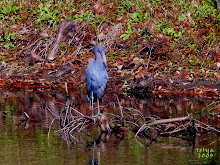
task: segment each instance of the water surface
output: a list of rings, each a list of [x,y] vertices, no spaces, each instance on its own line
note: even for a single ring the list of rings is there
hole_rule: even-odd
[[[58,115],[62,109],[61,105],[66,103],[69,99],[74,100],[73,107],[85,114],[90,114],[91,112],[84,93],[71,93],[68,97],[65,93],[50,91],[39,91],[0,91],[0,165],[9,164],[13,165],[24,164],[91,164],[95,163],[102,164],[158,164],[166,165],[175,164],[206,164],[211,163],[216,164],[219,160],[220,155],[219,148],[219,139],[218,134],[205,131],[199,133],[194,141],[188,141],[180,138],[168,137],[158,137],[156,142],[148,139],[138,138],[134,138],[134,133],[130,132],[122,134],[102,134],[96,129],[86,132],[81,135],[81,140],[74,144],[70,142],[65,141],[61,134],[56,130],[60,129],[55,121],[52,125],[49,136],[48,135],[49,128],[54,117],[45,107],[49,107],[54,114]],[[156,115],[163,118],[186,116],[186,112],[193,114],[196,119],[219,129],[219,122],[217,117],[209,114],[219,111],[213,105],[218,103],[218,99],[179,97],[159,97],[157,96],[149,98],[135,98],[119,96],[119,100],[123,102],[123,107],[132,107],[139,110],[145,115]],[[116,101],[111,97],[103,96],[102,105],[108,105],[105,109],[110,112],[114,111],[110,103]],[[24,117],[24,112],[28,113],[28,115],[36,121],[32,122],[21,122]],[[208,104],[212,109],[207,109]]]

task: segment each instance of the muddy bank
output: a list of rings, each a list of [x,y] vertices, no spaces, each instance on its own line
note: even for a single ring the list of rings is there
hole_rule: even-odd
[[[160,79],[151,78],[147,77],[141,78],[133,85],[131,90],[130,91],[135,95],[139,95],[139,96],[143,95],[147,95],[149,93],[161,94],[168,95],[180,95],[184,94],[185,95],[196,95],[212,97],[217,97],[218,99],[220,92],[220,82],[218,81],[211,81],[203,79],[200,79],[196,81],[191,81],[184,79],[175,78],[171,78],[171,76],[166,77],[164,76],[166,78],[158,78]]]
[[[220,83],[217,79],[205,78],[180,78],[173,74],[162,74],[158,75],[150,73],[149,72],[149,76],[141,77],[131,77],[133,71],[129,70],[130,69],[119,70],[111,64],[108,70],[109,76],[107,85],[107,89],[109,92],[120,93],[130,93],[137,96],[148,95],[151,93],[155,94],[174,95],[179,95],[183,94],[188,95],[196,95],[212,97],[219,97],[220,91]],[[2,65],[0,66],[0,70],[1,75],[0,80],[0,88],[30,89],[44,88],[45,89],[58,89],[79,90],[83,90],[85,87],[85,73],[86,69],[82,61],[78,60],[71,63],[70,62],[64,65],[59,66],[54,63],[40,63],[36,66],[29,70],[25,73],[25,69],[18,70]],[[122,71],[128,73],[125,75],[120,74]]]

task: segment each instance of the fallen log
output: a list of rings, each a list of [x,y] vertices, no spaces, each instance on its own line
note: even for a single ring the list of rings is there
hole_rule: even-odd
[[[163,124],[174,122],[187,121],[191,120],[190,119],[190,116],[185,116],[187,117],[173,118],[169,119],[165,119],[157,120],[147,124],[142,125],[138,131],[137,132],[135,136],[136,138],[138,134],[146,129],[150,128],[152,126]]]

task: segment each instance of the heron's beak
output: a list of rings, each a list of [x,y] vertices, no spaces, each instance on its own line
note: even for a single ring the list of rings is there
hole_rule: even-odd
[[[106,56],[104,51],[103,50],[102,55],[103,61],[106,68],[108,68],[108,66]]]

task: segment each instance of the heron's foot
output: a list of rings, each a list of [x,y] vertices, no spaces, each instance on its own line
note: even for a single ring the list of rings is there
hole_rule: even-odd
[[[98,123],[97,120],[100,121],[101,117],[101,116],[104,114],[100,113],[99,114],[92,116],[94,123]]]
[[[91,117],[94,123],[96,123],[96,116],[92,115]]]
[[[96,125],[97,120],[95,117],[93,120]]]

